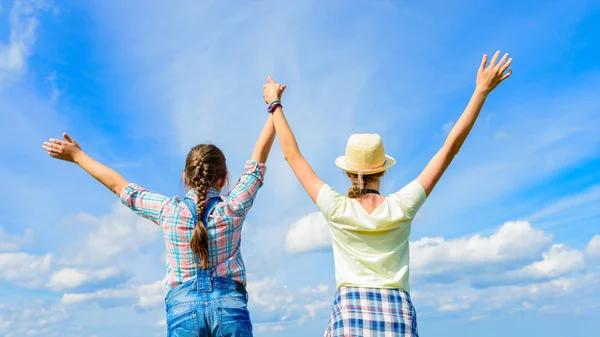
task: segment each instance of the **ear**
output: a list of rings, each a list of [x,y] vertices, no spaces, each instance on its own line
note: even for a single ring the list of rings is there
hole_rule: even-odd
[[[219,185],[221,189],[224,187],[227,181],[228,176],[228,172],[226,175],[219,180]]]
[[[189,187],[189,185],[187,177],[184,171],[181,176],[181,178],[183,181],[186,187]]]

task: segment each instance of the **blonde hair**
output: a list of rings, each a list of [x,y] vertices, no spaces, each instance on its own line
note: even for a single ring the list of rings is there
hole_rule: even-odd
[[[351,180],[352,184],[347,193],[348,198],[357,198],[365,194],[364,192],[365,188],[368,184],[375,183],[383,176],[384,172],[377,173],[368,175],[362,175],[362,183],[358,174],[351,173],[347,172],[347,174]]]

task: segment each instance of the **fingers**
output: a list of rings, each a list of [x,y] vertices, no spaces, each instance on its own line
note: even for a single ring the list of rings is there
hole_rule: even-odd
[[[42,147],[42,149],[48,152],[48,154],[58,156],[60,153],[60,148],[55,144],[47,142],[44,142],[44,144]]]
[[[488,58],[487,54],[484,54],[482,58],[481,64],[480,65],[479,72],[480,72],[484,70],[487,63]]]
[[[50,141],[50,142],[55,144],[62,145],[66,143],[65,141],[58,139],[51,138]]]
[[[500,74],[502,74],[508,69],[511,64],[513,59],[511,57],[502,67],[500,70]]]
[[[75,143],[75,141],[65,132],[63,133],[63,137],[67,142],[71,143]]]
[[[508,53],[507,54],[506,52],[502,58],[495,67],[497,68],[495,69],[500,69],[501,67],[506,61],[509,55]]]
[[[268,75],[267,78],[267,82],[270,83],[274,83],[274,82],[270,75]]]
[[[60,148],[58,144],[48,142],[44,142],[44,145],[42,147],[44,146],[50,149],[54,149],[58,150]]]
[[[502,82],[504,80],[511,76],[512,72],[512,69],[508,69],[508,71],[501,79]]]
[[[490,63],[490,66],[495,67],[496,65],[496,63],[500,54],[500,51],[497,51],[494,55]]]
[[[287,85],[282,85],[280,89],[280,98],[281,96],[287,87]]]

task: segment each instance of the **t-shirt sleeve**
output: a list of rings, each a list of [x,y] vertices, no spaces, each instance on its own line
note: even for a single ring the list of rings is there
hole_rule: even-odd
[[[409,218],[414,218],[416,214],[421,207],[424,203],[427,197],[424,189],[422,185],[416,180],[414,180],[394,194],[397,196],[400,205]]]
[[[326,184],[320,188],[316,201],[316,204],[319,210],[323,215],[328,222],[329,222],[332,212],[335,208],[336,205],[340,200],[343,196],[335,191],[329,186]]]

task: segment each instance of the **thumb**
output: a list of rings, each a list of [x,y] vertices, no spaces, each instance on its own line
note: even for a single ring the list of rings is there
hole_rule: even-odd
[[[281,96],[287,87],[287,85],[282,85],[280,89],[279,97],[280,96],[281,98]]]
[[[75,141],[65,132],[63,133],[63,137],[67,142],[71,143],[75,143]]]
[[[267,82],[270,83],[274,83],[274,82],[269,74],[267,77]]]

